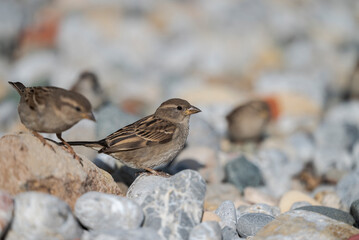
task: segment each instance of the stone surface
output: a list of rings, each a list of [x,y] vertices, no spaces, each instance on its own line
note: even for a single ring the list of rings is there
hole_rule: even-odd
[[[246,159],[246,157],[242,156],[240,157],[235,159],[230,162],[225,166],[226,176],[227,181],[234,184],[242,193],[244,189],[249,186],[254,186],[252,187],[260,186],[264,184],[262,176],[260,171],[258,167],[254,164]]]
[[[348,213],[338,209],[322,206],[306,206],[302,207],[296,209],[298,210],[303,210],[310,211],[314,212],[319,213],[326,216],[336,220],[339,221],[346,223],[350,225],[353,225],[355,222],[354,218]]]
[[[126,196],[131,199],[135,200],[137,203],[141,205],[146,197],[149,195],[151,195],[154,190],[159,186],[165,183],[166,179],[162,177],[153,175],[149,175],[145,173],[137,177],[133,183],[130,186],[127,192]]]
[[[165,239],[187,239],[192,228],[198,224],[199,224],[203,213],[203,205],[206,188],[204,179],[200,175],[199,173],[192,170],[185,170],[167,179],[156,187],[150,195],[146,196],[142,204],[142,206],[145,216],[144,226],[156,229],[160,236]]]
[[[215,213],[211,211],[204,211],[202,218],[202,222],[210,221],[214,221],[219,222],[221,221],[221,218]]]
[[[77,198],[86,192],[91,191],[96,191],[109,193],[119,195],[123,194],[120,189],[108,173],[98,168],[88,160],[83,157],[83,166],[66,151],[59,146],[49,142],[54,148],[56,153],[47,146],[43,146],[39,140],[30,134],[18,134],[16,135],[9,135],[3,136],[0,140],[0,162],[1,166],[0,173],[0,188],[7,191],[11,194],[15,194],[26,191],[39,191],[49,193],[56,196],[65,201],[73,208]]]
[[[356,200],[351,204],[350,209],[350,213],[353,217],[355,219],[356,225],[357,226],[359,226],[359,200]]]
[[[256,188],[251,187],[247,187],[244,191],[244,199],[249,202],[252,203],[256,204],[259,203],[263,203],[272,206],[274,206],[278,204],[276,198],[273,197],[268,194],[265,193]]]
[[[249,213],[261,213],[269,215],[273,217],[275,217],[279,215],[280,214],[280,210],[278,207],[274,206],[270,206],[266,204],[254,204],[254,205],[239,207],[237,210],[237,218],[238,218],[243,215]]]
[[[227,200],[227,201],[222,202],[222,203],[215,212],[221,219],[220,224],[221,228],[228,227],[235,229],[236,227],[237,220],[236,211],[234,204],[232,201]]]
[[[222,230],[222,239],[225,240],[237,240],[246,239],[244,238],[240,238],[238,234],[236,229],[231,228],[227,227],[224,227]]]
[[[13,216],[14,202],[13,198],[7,193],[1,190],[0,191],[0,238],[2,237],[8,226]]]
[[[320,205],[320,203],[316,201],[312,198],[305,194],[299,191],[296,191],[292,190],[283,195],[279,203],[279,207],[282,213],[287,211],[290,210],[292,205],[297,202],[302,202],[304,201],[309,203],[313,205]]]
[[[244,237],[255,236],[257,232],[261,230],[263,227],[269,223],[274,220],[274,217],[266,214],[260,213],[248,213],[239,217],[237,221],[237,231],[241,237]]]
[[[205,146],[195,146],[193,147],[191,146],[186,148],[182,151],[180,153],[171,164],[170,169],[170,173],[174,174],[185,169],[191,169],[199,172],[204,179],[205,179],[207,183],[220,183],[224,178],[224,169],[220,166],[219,157],[217,152],[210,148]]]
[[[345,208],[349,208],[352,202],[353,202],[357,199],[359,199],[359,179],[358,170],[356,170],[351,173],[348,174],[339,181],[336,187],[336,191],[339,196],[341,200],[341,202],[344,206]]]
[[[207,184],[207,189],[205,198],[207,207],[210,207],[210,209],[206,208],[208,210],[213,210],[217,209],[222,202],[228,200],[230,200],[234,202],[239,199],[241,199],[241,194],[239,190],[232,184],[228,183],[219,183],[217,184]]]
[[[15,199],[14,218],[9,231],[6,237],[7,240],[24,239],[32,240],[43,239],[53,240],[68,239],[73,239],[80,238],[83,231],[81,227],[72,214],[70,208],[66,203],[54,196],[48,194],[36,192],[26,192],[16,195]]]
[[[137,229],[128,230],[120,229],[103,230],[99,231],[85,231],[81,238],[81,240],[152,240],[157,239],[155,240],[160,240],[161,238],[156,232],[156,231],[150,228],[141,228]]]
[[[194,227],[191,231],[189,236],[189,240],[221,240],[222,238],[221,229],[218,223],[219,222],[211,221],[206,221],[208,222],[204,222]]]
[[[253,239],[254,240],[270,240],[291,239],[305,239],[328,240],[346,240],[350,237],[356,234],[359,234],[359,230],[345,223],[333,219],[317,213],[301,210],[294,210],[282,214],[259,231]]]
[[[129,230],[139,228],[144,218],[142,210],[138,204],[133,200],[124,197],[96,192],[88,192],[77,199],[74,210],[75,215],[82,225],[91,230],[123,229]]]

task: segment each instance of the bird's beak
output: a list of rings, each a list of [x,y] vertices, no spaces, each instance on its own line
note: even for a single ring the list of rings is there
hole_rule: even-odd
[[[202,111],[198,108],[194,106],[192,106],[186,110],[185,111],[185,115],[189,115],[194,114]]]
[[[90,113],[84,113],[83,116],[84,119],[88,119],[96,122],[96,120],[92,112],[88,112]]]

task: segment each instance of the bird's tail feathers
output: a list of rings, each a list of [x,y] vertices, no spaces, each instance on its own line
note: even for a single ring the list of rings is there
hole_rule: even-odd
[[[7,82],[14,87],[17,91],[19,94],[23,93],[26,87],[20,82],[9,82],[11,81]]]
[[[97,151],[101,150],[102,148],[106,146],[106,144],[105,140],[101,140],[99,141],[71,141],[67,142],[69,145],[74,146],[83,146],[91,148]]]

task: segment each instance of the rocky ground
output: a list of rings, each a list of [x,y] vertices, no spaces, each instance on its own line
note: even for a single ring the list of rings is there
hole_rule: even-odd
[[[0,170],[0,239],[224,239],[340,239],[359,239],[359,87],[358,67],[359,25],[359,2],[350,0],[337,1],[311,0],[304,1],[266,0],[120,1],[25,1],[1,0],[0,5]],[[63,134],[65,140],[93,140],[102,138],[125,125],[153,112],[163,100],[180,96],[203,111],[191,117],[190,132],[186,147],[165,171],[173,175],[168,178],[136,172],[121,165],[112,158],[81,147],[74,149],[85,159],[83,167],[60,147],[52,143],[56,152],[43,145],[21,125],[17,112],[18,95],[6,81],[22,81],[26,86],[51,85],[70,89],[82,70],[92,70],[98,75],[101,88],[99,92],[86,91],[95,109],[96,124],[85,119]],[[265,130],[266,137],[261,141],[229,142],[225,116],[235,107],[251,99],[264,99],[272,104],[272,118]]]

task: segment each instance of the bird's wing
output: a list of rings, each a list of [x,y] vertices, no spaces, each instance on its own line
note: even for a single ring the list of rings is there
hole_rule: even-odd
[[[29,87],[30,88],[27,88],[24,97],[25,95],[25,101],[30,108],[30,109],[35,110],[37,110],[38,107],[42,105],[45,105],[48,98],[51,93],[50,92],[50,88],[46,87],[38,88],[40,87]]]
[[[100,151],[108,154],[113,152],[126,151],[133,150],[146,147],[169,142],[172,138],[176,129],[176,125],[168,121],[158,118],[153,115],[149,115],[151,116],[146,117],[115,132],[107,137],[106,138],[107,146]]]

